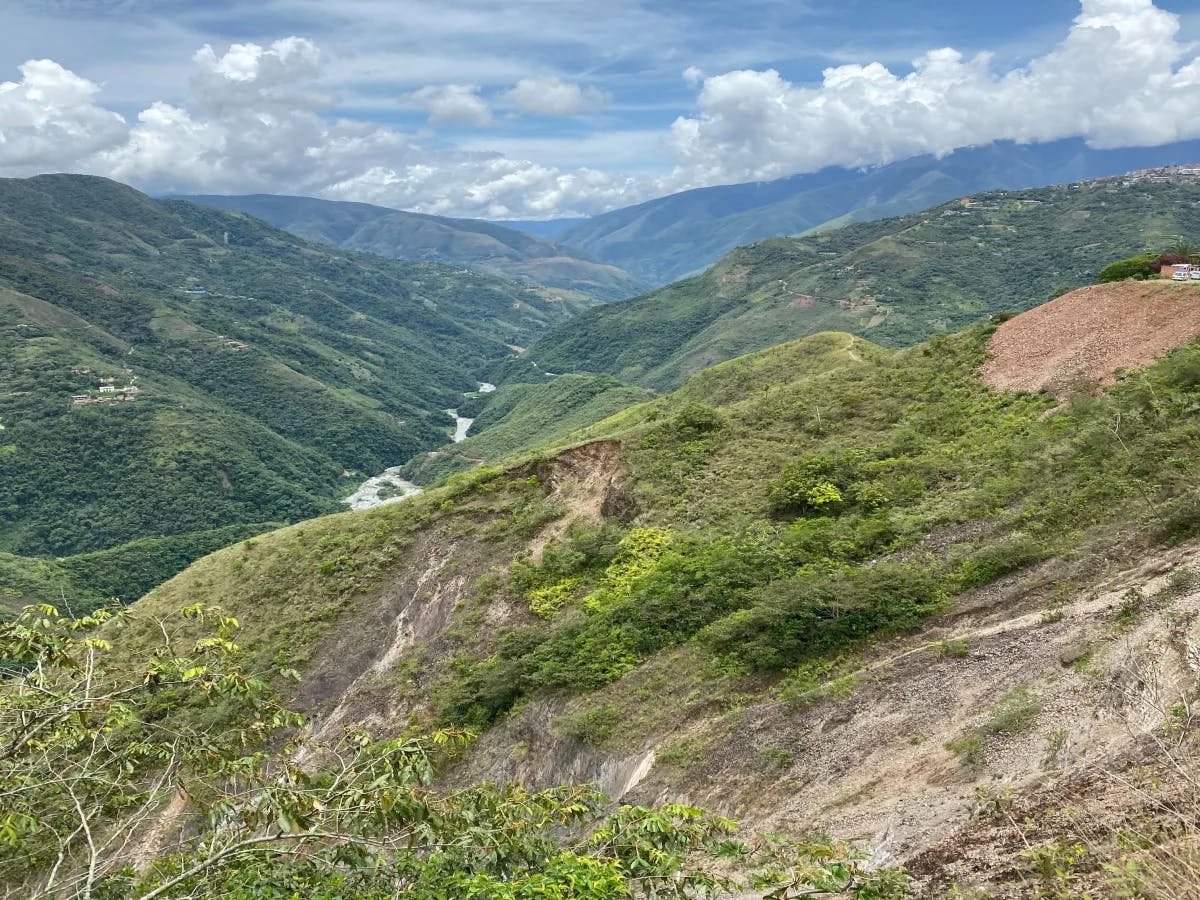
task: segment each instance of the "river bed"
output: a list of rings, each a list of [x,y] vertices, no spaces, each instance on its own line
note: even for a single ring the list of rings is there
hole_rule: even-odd
[[[390,467],[380,474],[364,481],[354,493],[342,500],[351,510],[363,510],[403,500],[421,493],[422,488],[400,477],[401,467]]]
[[[402,500],[421,493],[422,489],[415,484],[400,477],[401,467],[390,467],[380,474],[364,481],[354,493],[343,499],[343,503],[347,505],[353,510],[363,510]],[[445,412],[455,420],[455,429],[452,440],[455,444],[465,440],[474,419],[460,416],[457,409],[446,409]],[[486,394],[496,391],[496,385],[485,382],[479,382],[478,391],[465,393],[465,397],[474,393]]]

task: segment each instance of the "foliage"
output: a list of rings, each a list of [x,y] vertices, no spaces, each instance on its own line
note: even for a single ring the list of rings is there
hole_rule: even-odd
[[[1122,281],[1129,279],[1140,280],[1147,280],[1155,274],[1154,264],[1158,254],[1146,253],[1111,263],[1107,265],[1100,271],[1098,283],[1108,283]]]
[[[410,461],[405,469],[406,476],[419,483],[429,483],[447,474],[472,467],[482,460],[492,463],[537,450],[543,452],[571,441],[575,432],[623,409],[648,399],[650,394],[643,389],[623,384],[612,377],[570,374],[549,378],[543,373],[534,372],[535,382],[522,381],[519,377],[500,385],[496,391],[466,399],[459,406],[460,415],[475,417],[471,435],[466,440],[443,449],[434,457],[422,454]]]
[[[446,442],[450,432],[445,410],[477,385],[477,374],[577,307],[498,278],[426,262],[401,262],[313,246],[248,217],[172,201],[156,201],[114,182],[79,176],[44,176],[0,183],[0,510],[0,549],[27,555],[63,555],[107,549],[132,541],[262,522],[292,522],[338,509],[337,498],[360,472],[372,474]],[[141,389],[135,400],[73,405],[73,395],[100,397],[101,378]]]
[[[465,897],[600,900],[634,897],[694,897],[737,887],[727,860],[775,897],[830,895],[867,898],[901,897],[906,883],[900,871],[867,871],[854,851],[822,843],[768,842],[758,848],[736,840],[734,823],[682,805],[613,807],[589,787],[567,787],[535,792],[513,785],[479,785],[451,792],[433,786],[438,760],[467,738],[458,732],[377,740],[359,731],[332,745],[291,741],[272,754],[266,740],[304,721],[283,705],[266,682],[240,666],[236,620],[193,606],[181,610],[182,617],[212,621],[211,636],[182,643],[172,638],[174,622],[161,622],[163,641],[148,659],[113,665],[112,644],[94,633],[119,634],[107,612],[73,621],[42,605],[0,626],[0,654],[7,678],[0,695],[0,788],[6,802],[0,816],[0,885],[23,896],[157,897]],[[190,703],[225,707],[221,729],[196,728],[170,710],[185,696]]]

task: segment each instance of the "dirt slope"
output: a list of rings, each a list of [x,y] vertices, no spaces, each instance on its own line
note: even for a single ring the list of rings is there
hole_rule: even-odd
[[[985,382],[999,390],[1036,392],[1044,389],[1060,396],[1074,383],[1083,380],[1111,384],[1115,370],[1145,366],[1171,349],[1200,338],[1200,288],[1190,283],[1159,282],[1128,282],[1084,288],[1062,296],[1000,325],[988,346],[993,356],[979,371]]]

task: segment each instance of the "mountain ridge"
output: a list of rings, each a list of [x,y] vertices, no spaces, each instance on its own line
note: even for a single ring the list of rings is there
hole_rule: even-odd
[[[157,201],[115,182],[82,175],[0,180],[0,424],[0,549],[23,554],[64,555],[113,547],[126,541],[250,523],[292,521],[332,510],[357,471],[370,475],[448,440],[453,428],[445,409],[478,384],[476,374],[548,325],[591,303],[436,263],[400,262],[311,244],[256,220],[179,201]]]
[[[1093,283],[1103,265],[1137,252],[1169,246],[1200,229],[1200,180],[1189,176],[1147,173],[1051,188],[985,192],[902,217],[850,225],[801,237],[768,239],[736,250],[703,274],[640,297],[591,310],[547,332],[530,347],[526,357],[547,370],[605,373],[655,389],[674,388],[699,369],[785,340],[824,330],[846,330],[891,346],[906,346],[935,333],[953,331],[998,312],[1021,312],[1058,293]]]
[[[482,220],[443,217],[354,202],[281,195],[255,194],[251,195],[176,195],[176,199],[252,215],[310,241],[397,259],[432,260],[455,265],[466,265],[510,279],[589,294],[604,300],[621,299],[641,293],[650,286],[612,265],[600,263],[573,249],[525,231]]]
[[[558,240],[659,285],[696,273],[738,246],[771,237],[801,234],[818,229],[912,213],[962,196],[990,190],[1012,190],[1083,181],[1162,165],[1192,163],[1200,160],[1200,142],[1187,142],[1159,148],[1093,150],[1078,139],[1035,145],[1020,145],[1008,142],[957,150],[945,157],[919,156],[862,171],[834,168],[772,181],[694,189],[596,216],[560,234]]]

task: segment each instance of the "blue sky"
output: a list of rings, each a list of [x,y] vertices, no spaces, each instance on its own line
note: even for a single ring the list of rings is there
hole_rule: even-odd
[[[24,175],[48,169],[104,173],[152,190],[273,191],[356,199],[449,214],[538,217],[594,212],[690,186],[782,176],[831,164],[859,166],[1001,138],[1031,141],[1081,135],[1100,147],[1160,142],[1200,136],[1192,122],[1200,116],[1200,2],[1177,0],[1013,0],[1004,4],[940,0],[796,0],[662,2],[549,0],[415,2],[411,0],[260,0],[254,5],[217,0],[0,0],[0,175]],[[1150,102],[1161,107],[1157,122],[1141,113]]]

